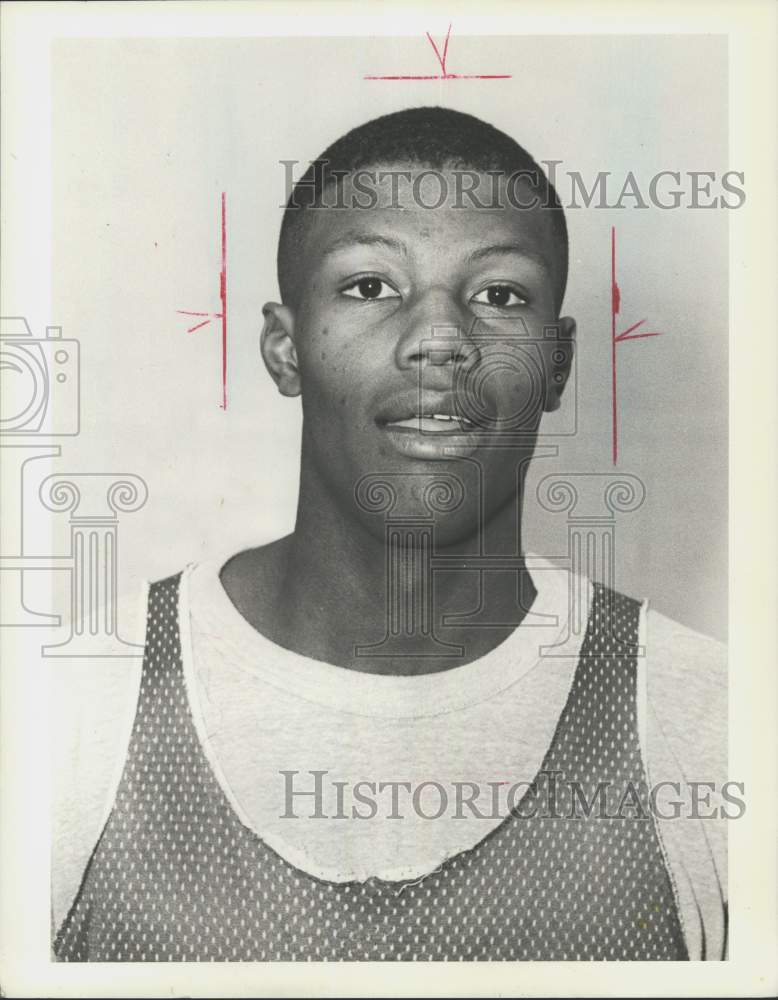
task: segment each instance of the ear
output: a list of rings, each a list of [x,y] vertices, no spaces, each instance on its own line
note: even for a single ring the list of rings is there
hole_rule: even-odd
[[[570,374],[575,350],[576,322],[572,317],[560,317],[556,324],[558,336],[549,342],[550,349],[545,359],[549,376],[546,381],[546,396],[544,410],[548,412],[556,410],[560,407],[562,395]]]
[[[294,317],[290,308],[276,302],[268,302],[263,306],[264,323],[260,344],[262,356],[266,367],[281,394],[287,396],[298,396],[301,391],[301,385],[297,354],[294,342]]]

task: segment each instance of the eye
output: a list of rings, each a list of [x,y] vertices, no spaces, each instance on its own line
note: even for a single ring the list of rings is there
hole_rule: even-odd
[[[373,300],[399,297],[398,292],[384,280],[373,276],[367,276],[359,279],[342,289],[344,295],[362,300]]]
[[[519,293],[508,285],[496,283],[488,286],[474,296],[472,301],[479,304],[489,305],[495,307],[502,308],[527,304],[527,300]]]

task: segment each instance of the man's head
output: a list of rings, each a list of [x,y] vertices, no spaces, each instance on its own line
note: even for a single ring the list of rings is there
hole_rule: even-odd
[[[520,202],[528,205],[533,197],[519,199],[518,185],[532,189],[535,198],[545,209],[554,240],[557,289],[557,306],[561,309],[567,279],[568,257],[568,240],[565,217],[554,188],[532,156],[513,139],[493,126],[471,115],[440,107],[419,107],[388,114],[357,127],[338,139],[312,164],[295,185],[290,195],[282,223],[277,258],[279,288],[284,303],[293,303],[299,288],[297,266],[311,212],[304,212],[307,207],[320,205],[324,197],[346,177],[363,171],[363,183],[373,180],[366,174],[391,164],[404,163],[439,171],[452,168],[460,173],[449,193],[452,201],[458,200],[461,207],[494,204],[495,179],[513,180],[507,192],[503,192],[503,203]],[[363,189],[360,203],[367,206],[369,197]],[[472,174],[486,175],[473,186]],[[395,180],[398,190],[405,178],[398,176]]]
[[[569,370],[574,321],[558,318],[567,276],[567,231],[555,191],[536,162],[513,139],[477,118],[443,108],[414,108],[379,118],[351,131],[328,148],[297,183],[285,211],[277,256],[282,303],[267,303],[262,356],[281,393],[303,396],[303,474],[341,503],[353,503],[353,489],[365,473],[463,473],[465,460],[474,461],[497,489],[489,491],[502,505],[516,490],[516,477],[494,445],[496,433],[510,434],[531,450],[543,411],[556,408]],[[559,351],[560,336],[571,350]],[[463,527],[468,517],[467,503],[461,515]]]

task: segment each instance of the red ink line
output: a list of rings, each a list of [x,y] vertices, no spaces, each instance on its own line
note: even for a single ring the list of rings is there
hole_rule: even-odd
[[[449,23],[448,29],[444,45],[443,59],[442,61],[443,65],[443,69],[444,75],[446,72],[445,65],[447,58],[448,49],[449,43],[452,27],[452,23]]]
[[[193,332],[202,327],[207,325],[212,321],[209,319],[207,319],[202,322],[188,329],[187,332],[189,333]]]
[[[442,55],[430,32],[426,31],[426,37],[432,47],[442,72],[438,74],[420,75],[404,74],[390,75],[367,75],[362,78],[366,80],[405,81],[444,80],[485,80],[508,79],[512,78],[512,74],[456,74],[447,72],[447,58],[452,27],[450,22],[445,38]]]
[[[617,343],[625,341],[630,341],[648,337],[652,337],[662,335],[662,332],[644,332],[646,333],[637,334],[629,336],[621,335],[617,338]]]
[[[630,327],[617,337],[617,340],[620,340],[642,325],[646,320],[642,319],[637,323]]]
[[[617,389],[616,359],[617,353],[617,345],[623,342],[662,335],[661,332],[648,332],[634,333],[646,322],[645,318],[630,326],[620,334],[616,335],[616,317],[620,310],[621,297],[620,292],[616,279],[616,232],[614,226],[611,230],[611,337],[612,397],[612,457],[613,465],[617,465],[618,455]]]
[[[364,80],[411,81],[440,80],[487,80],[508,79],[512,78],[512,74],[482,74],[472,75],[447,73],[444,75],[439,74],[431,75],[383,75],[379,76],[367,75],[363,77]]]
[[[661,332],[645,332],[638,334],[633,334],[633,331],[639,328],[647,320],[643,319],[626,330],[616,338],[617,342],[639,339],[645,337],[656,336],[661,335]]]
[[[445,66],[436,45],[429,32],[426,32],[426,36],[432,46],[439,63],[441,67],[442,72],[445,76]]]
[[[445,78],[439,74],[433,75],[393,75],[375,76],[367,75],[362,79],[369,80],[414,80],[418,81],[423,80],[441,80]]]
[[[616,280],[616,246],[615,227],[612,227],[611,236],[611,289],[612,349],[611,353],[612,377],[612,462],[615,467],[617,463],[617,391],[616,368],[616,347],[617,343],[616,332],[616,318],[620,305],[620,292]]]
[[[205,317],[202,321],[188,328],[187,332],[191,333],[208,325],[214,319],[221,319],[221,370],[222,396],[219,406],[226,411],[227,405],[227,244],[226,221],[226,192],[221,192],[221,264],[219,280],[219,294],[221,306],[221,311],[217,313],[179,309],[175,311],[179,314],[194,317]]]
[[[429,32],[426,32],[426,36],[432,46],[441,68],[443,76],[446,77],[446,61],[450,34],[452,25],[450,23],[449,25],[444,45],[444,49],[442,57],[435,42],[432,38]]]
[[[226,220],[226,194],[222,191],[221,200],[221,261],[220,284],[220,297],[222,309],[221,315],[222,323],[222,408],[226,410],[227,406],[227,280],[227,271]]]

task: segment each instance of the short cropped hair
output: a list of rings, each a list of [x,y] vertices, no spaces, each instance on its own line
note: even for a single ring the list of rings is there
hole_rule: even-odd
[[[306,209],[321,202],[324,192],[347,175],[368,167],[397,162],[408,162],[439,170],[454,169],[502,173],[507,179],[519,173],[524,178],[531,178],[538,202],[548,212],[558,259],[556,305],[560,310],[567,281],[568,259],[568,237],[564,212],[554,187],[531,155],[510,136],[477,117],[447,108],[432,106],[411,108],[381,116],[355,128],[338,139],[308,167],[292,188],[284,213],[279,239],[277,263],[278,279],[282,300],[286,302],[292,298],[291,273],[304,245]]]

